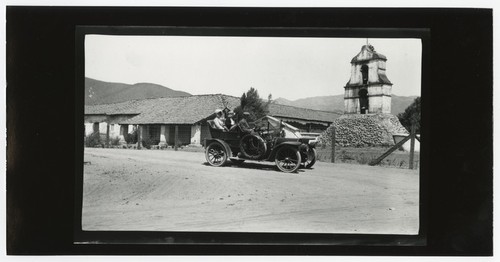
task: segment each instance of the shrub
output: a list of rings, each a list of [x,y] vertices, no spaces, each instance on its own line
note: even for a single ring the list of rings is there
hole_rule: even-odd
[[[90,147],[103,146],[104,145],[100,138],[100,134],[98,133],[93,133],[86,137],[85,141],[85,145],[86,147]]]
[[[153,140],[148,137],[144,137],[142,141],[142,145],[144,148],[151,149],[151,146],[154,145],[155,145]]]
[[[120,138],[118,137],[114,137],[116,138],[112,138],[110,142],[111,144],[111,145],[115,146],[120,145]]]
[[[412,124],[415,124],[416,133],[420,133],[421,110],[421,98],[417,97],[412,104],[407,107],[404,112],[397,115],[402,125],[410,132]]]
[[[133,132],[128,134],[125,136],[125,140],[127,143],[128,144],[133,144],[137,143],[138,139],[137,131],[135,129]]]

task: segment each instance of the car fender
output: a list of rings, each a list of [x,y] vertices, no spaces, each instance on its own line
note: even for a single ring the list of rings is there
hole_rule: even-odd
[[[205,139],[205,149],[210,143],[214,142],[218,142],[223,145],[228,155],[228,158],[232,156],[232,151],[228,143],[221,139],[213,138],[211,139]]]
[[[268,159],[270,161],[274,161],[276,153],[281,147],[288,145],[294,147],[298,149],[298,147],[303,143],[296,141],[286,141],[288,142],[283,142],[278,145],[274,147]]]

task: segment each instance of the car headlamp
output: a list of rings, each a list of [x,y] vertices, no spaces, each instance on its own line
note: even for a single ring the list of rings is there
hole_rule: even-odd
[[[311,140],[308,142],[309,146],[314,147],[315,147],[318,142],[317,140]]]

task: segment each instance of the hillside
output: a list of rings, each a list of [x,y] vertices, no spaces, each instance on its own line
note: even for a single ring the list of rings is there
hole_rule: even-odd
[[[89,78],[85,78],[85,104],[90,105],[112,103],[120,102],[138,99],[168,97],[190,96],[191,94],[181,91],[177,91],[160,85],[148,83],[138,83],[133,85],[118,83],[105,82]]]
[[[341,113],[344,111],[344,95],[336,95],[332,96],[322,96],[305,98],[292,101],[282,98],[275,99],[275,103],[286,105],[306,108],[318,110],[338,112]],[[396,115],[404,111],[414,100],[417,96],[407,96],[409,97],[393,95],[392,96],[391,114]]]

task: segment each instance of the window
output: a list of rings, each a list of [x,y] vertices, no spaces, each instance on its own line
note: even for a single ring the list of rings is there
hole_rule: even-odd
[[[368,84],[368,67],[367,65],[363,65],[361,68],[362,77],[362,81],[364,85],[367,84]]]

